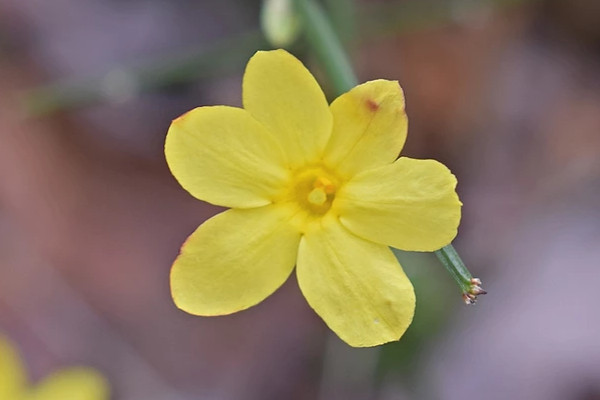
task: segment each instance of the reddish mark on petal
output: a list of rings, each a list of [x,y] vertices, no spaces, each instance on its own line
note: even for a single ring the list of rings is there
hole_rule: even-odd
[[[375,100],[371,99],[367,99],[366,102],[367,105],[370,110],[374,112],[378,110],[379,109],[379,105]]]

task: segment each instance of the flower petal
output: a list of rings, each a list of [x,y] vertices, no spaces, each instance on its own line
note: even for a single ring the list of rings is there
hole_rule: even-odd
[[[19,399],[25,388],[27,383],[27,379],[23,364],[15,348],[8,340],[1,336],[0,337],[0,399]]]
[[[450,243],[456,235],[461,215],[461,203],[455,190],[457,181],[447,167],[435,160],[419,160],[402,157],[392,164],[366,171],[356,176],[341,189],[336,203],[342,224],[352,232],[366,239],[409,251],[434,251]]]
[[[295,265],[300,233],[289,224],[290,214],[273,205],[248,210],[232,209],[219,214],[205,222],[190,236],[183,246],[181,253],[174,263],[171,273],[171,288],[173,299],[179,308],[191,314],[208,316],[230,314],[250,307],[260,302],[271,294],[285,282]]]
[[[243,79],[243,100],[244,108],[276,135],[287,155],[290,168],[295,168],[320,158],[330,136],[332,124],[332,117],[324,94],[315,79],[299,60],[284,50],[259,51],[249,60]]]
[[[92,369],[86,368],[71,368],[59,371],[47,377],[32,389],[24,396],[24,400],[109,400],[110,394],[109,386],[106,380],[99,373]]]
[[[397,81],[375,80],[359,85],[336,99],[331,105],[331,110],[334,120],[332,135],[325,151],[325,161],[343,175],[349,177],[361,171],[391,163],[397,158],[406,140],[408,120],[405,111],[405,102],[402,90]]]
[[[394,255],[388,247],[367,241],[354,235],[341,226],[337,220],[332,220],[322,229],[306,234],[301,240],[298,258],[297,274],[300,287],[309,304],[326,323],[342,340],[355,347],[364,347],[373,346],[397,340],[402,336],[412,321],[415,305],[415,297],[413,288]]]
[[[244,109],[222,106],[196,108],[174,120],[169,129],[165,145],[165,155],[171,171],[182,186],[194,196],[202,200],[221,206],[246,208],[262,206],[270,203],[272,197],[280,191],[281,183],[287,176],[287,172],[282,168],[285,164],[281,150],[271,134]]]

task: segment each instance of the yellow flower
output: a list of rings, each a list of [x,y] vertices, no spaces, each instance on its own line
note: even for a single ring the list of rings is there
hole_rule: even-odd
[[[352,346],[372,346],[399,339],[412,321],[415,304],[413,287],[388,246],[411,251],[434,251],[450,243],[457,233],[461,204],[455,191],[456,179],[445,166],[435,161],[397,158],[406,138],[407,124],[402,90],[396,81],[378,80],[361,84],[338,98],[329,106],[319,85],[301,62],[283,50],[256,52],[248,63],[243,80],[243,109],[225,106],[199,107],[173,121],[167,135],[165,149],[168,165],[180,184],[196,198],[231,209],[219,214],[205,222],[187,239],[171,270],[171,291],[176,306],[189,313],[206,316],[230,314],[256,305],[280,287],[295,268],[299,286],[309,304],[338,336]]]
[[[8,340],[0,336],[0,399],[5,400],[109,400],[109,394],[108,385],[104,378],[92,369],[80,367],[64,369],[51,374],[34,386],[29,385],[23,364],[15,349]]]

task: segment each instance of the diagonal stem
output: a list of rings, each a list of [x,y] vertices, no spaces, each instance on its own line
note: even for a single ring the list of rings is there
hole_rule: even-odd
[[[295,0],[296,8],[304,23],[305,33],[309,43],[319,59],[335,90],[338,95],[347,91],[359,83],[355,75],[351,64],[345,51],[342,46],[340,41],[333,29],[332,25],[325,13],[320,4],[313,0]]]
[[[467,269],[459,255],[453,246],[450,244],[434,252],[437,257],[446,268],[449,273],[455,280],[462,292],[464,300],[466,304],[475,304],[478,295],[486,294],[487,292],[481,288],[481,282],[478,278],[474,278],[468,269]]]
[[[314,0],[294,0],[297,10],[303,21],[307,40],[322,64],[338,96],[358,84],[358,80],[347,55],[340,41],[320,4]],[[436,255],[457,283],[463,294],[463,298],[467,304],[474,304],[477,295],[487,293],[480,287],[481,281],[473,277],[464,264],[451,243],[439,250],[435,251]]]

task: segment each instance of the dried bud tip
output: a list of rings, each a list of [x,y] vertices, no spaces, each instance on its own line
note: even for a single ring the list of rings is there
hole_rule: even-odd
[[[477,300],[477,296],[487,294],[487,292],[480,286],[482,283],[480,279],[476,278],[470,278],[470,285],[467,291],[463,295],[463,299],[467,305],[474,304]]]
[[[484,295],[488,293],[479,286],[472,286],[469,291],[469,293],[476,296],[479,295]]]
[[[477,299],[476,296],[469,293],[463,293],[462,297],[466,305],[471,305],[475,304]]]

